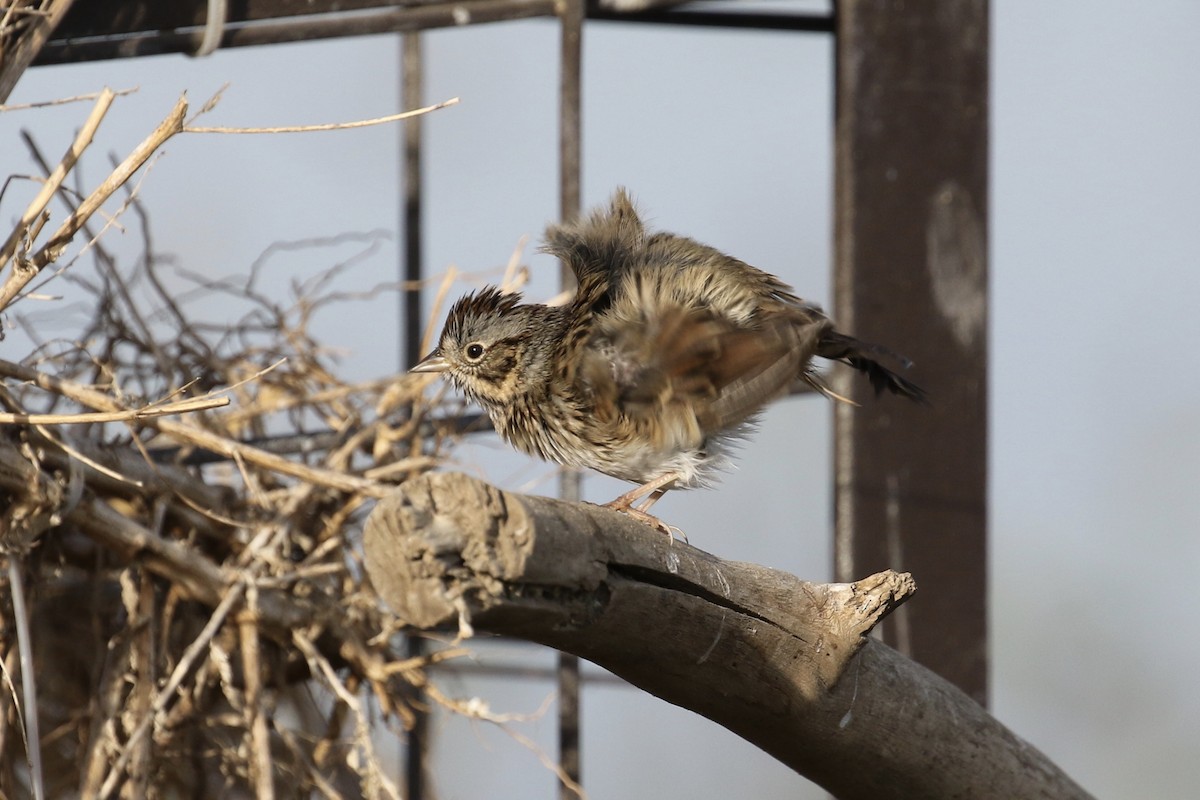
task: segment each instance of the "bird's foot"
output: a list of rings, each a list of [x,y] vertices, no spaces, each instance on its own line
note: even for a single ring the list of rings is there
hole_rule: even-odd
[[[625,514],[631,518],[643,523],[668,536],[672,542],[677,534],[684,543],[688,543],[687,537],[683,530],[677,527],[668,525],[657,517],[643,510],[646,504],[639,507],[634,507],[628,502],[621,503],[621,497],[603,506]]]
[[[683,541],[687,542],[686,534],[679,528],[668,525],[647,512],[664,494],[677,477],[674,473],[667,473],[620,496],[604,506],[621,512],[665,534],[673,541],[676,531]]]

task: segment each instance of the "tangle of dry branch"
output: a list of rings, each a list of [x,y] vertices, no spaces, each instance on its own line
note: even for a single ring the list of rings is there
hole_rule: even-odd
[[[451,647],[414,660],[405,656],[399,628],[363,579],[358,537],[369,502],[433,466],[449,433],[436,422],[422,381],[400,376],[364,382],[347,380],[310,329],[316,316],[365,299],[335,291],[332,277],[358,260],[294,287],[287,300],[261,288],[271,264],[262,258],[243,277],[217,281],[160,263],[146,235],[146,255],[131,269],[94,247],[100,272],[74,281],[88,296],[88,314],[71,334],[41,343],[27,359],[0,362],[0,551],[26,580],[39,699],[47,797],[194,794],[197,785],[269,796],[395,796],[396,790],[377,756],[378,716],[410,726],[415,689],[429,685],[425,667],[462,651]],[[126,205],[145,224],[145,211],[125,182],[179,128],[186,106],[180,102],[164,122],[94,193],[79,200],[48,183],[13,235],[12,264],[0,287],[0,308],[23,292],[33,274],[53,262],[108,197],[124,191]],[[0,733],[0,796],[14,796],[29,780],[20,738]],[[34,229],[56,193],[71,206],[65,222],[41,244]],[[18,674],[12,606],[0,605],[0,640],[5,666]],[[356,247],[360,257],[374,252],[379,236],[358,234],[305,243],[305,247]],[[190,309],[214,298],[222,316],[211,321]],[[18,708],[10,693],[0,692],[0,713],[13,722]],[[38,326],[10,309],[6,312],[29,332]]]

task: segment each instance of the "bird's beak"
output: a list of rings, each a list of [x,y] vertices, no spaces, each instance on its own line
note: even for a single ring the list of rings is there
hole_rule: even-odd
[[[410,373],[442,373],[449,369],[449,364],[437,348],[432,353],[424,358],[409,370]]]

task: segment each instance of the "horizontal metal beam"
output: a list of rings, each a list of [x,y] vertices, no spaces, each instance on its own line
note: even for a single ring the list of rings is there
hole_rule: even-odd
[[[556,0],[408,0],[399,6],[385,0],[245,0],[230,4],[229,16],[223,22],[219,48],[229,48],[432,29],[557,15]],[[94,0],[74,6],[39,53],[33,65],[48,65],[195,51],[205,30],[206,3],[176,3],[118,0]],[[589,20],[731,28],[832,33],[836,22],[830,14],[804,14],[652,9],[639,12],[619,12],[604,8],[594,0],[586,11]]]
[[[556,0],[461,0],[457,2],[411,2],[403,7],[383,3],[379,0],[352,0],[336,3],[306,3],[299,0],[246,0],[224,21],[220,49],[343,37],[423,30],[556,15]],[[35,66],[194,51],[204,32],[204,16],[194,8],[176,9],[177,4],[117,3],[105,0],[103,7],[130,8],[124,13],[114,13],[106,27],[94,12],[81,19],[66,19],[40,52]],[[89,10],[93,4],[79,4]]]
[[[202,0],[163,2],[159,0],[90,0],[74,4],[55,32],[55,38],[73,39],[145,32],[166,31],[205,25],[207,17],[207,3]],[[356,12],[371,10],[391,10],[397,5],[387,0],[241,0],[228,3],[227,23],[257,22],[309,15]],[[405,3],[406,7],[420,3]]]
[[[615,12],[593,4],[589,6],[587,14],[589,20],[710,27],[730,29],[747,29],[802,32],[833,33],[835,29],[835,17],[829,14],[794,14],[759,12],[674,10],[654,10],[632,13]]]

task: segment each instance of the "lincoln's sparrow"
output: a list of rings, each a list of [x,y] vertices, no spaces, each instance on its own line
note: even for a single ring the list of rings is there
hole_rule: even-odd
[[[706,486],[727,459],[731,442],[744,435],[761,408],[801,380],[832,396],[809,363],[814,355],[847,364],[866,374],[879,393],[884,389],[920,401],[923,391],[876,361],[894,354],[837,332],[820,308],[799,298],[777,278],[692,239],[645,229],[624,189],[618,189],[609,207],[596,210],[584,219],[548,228],[544,249],[570,266],[579,282],[574,299],[563,307],[519,303],[520,297],[491,287],[459,299],[452,307],[436,350],[414,367],[413,372],[441,372],[488,412],[498,433],[521,451],[570,467],[585,467],[641,485],[608,504],[665,530],[665,526],[645,512],[668,488]]]

